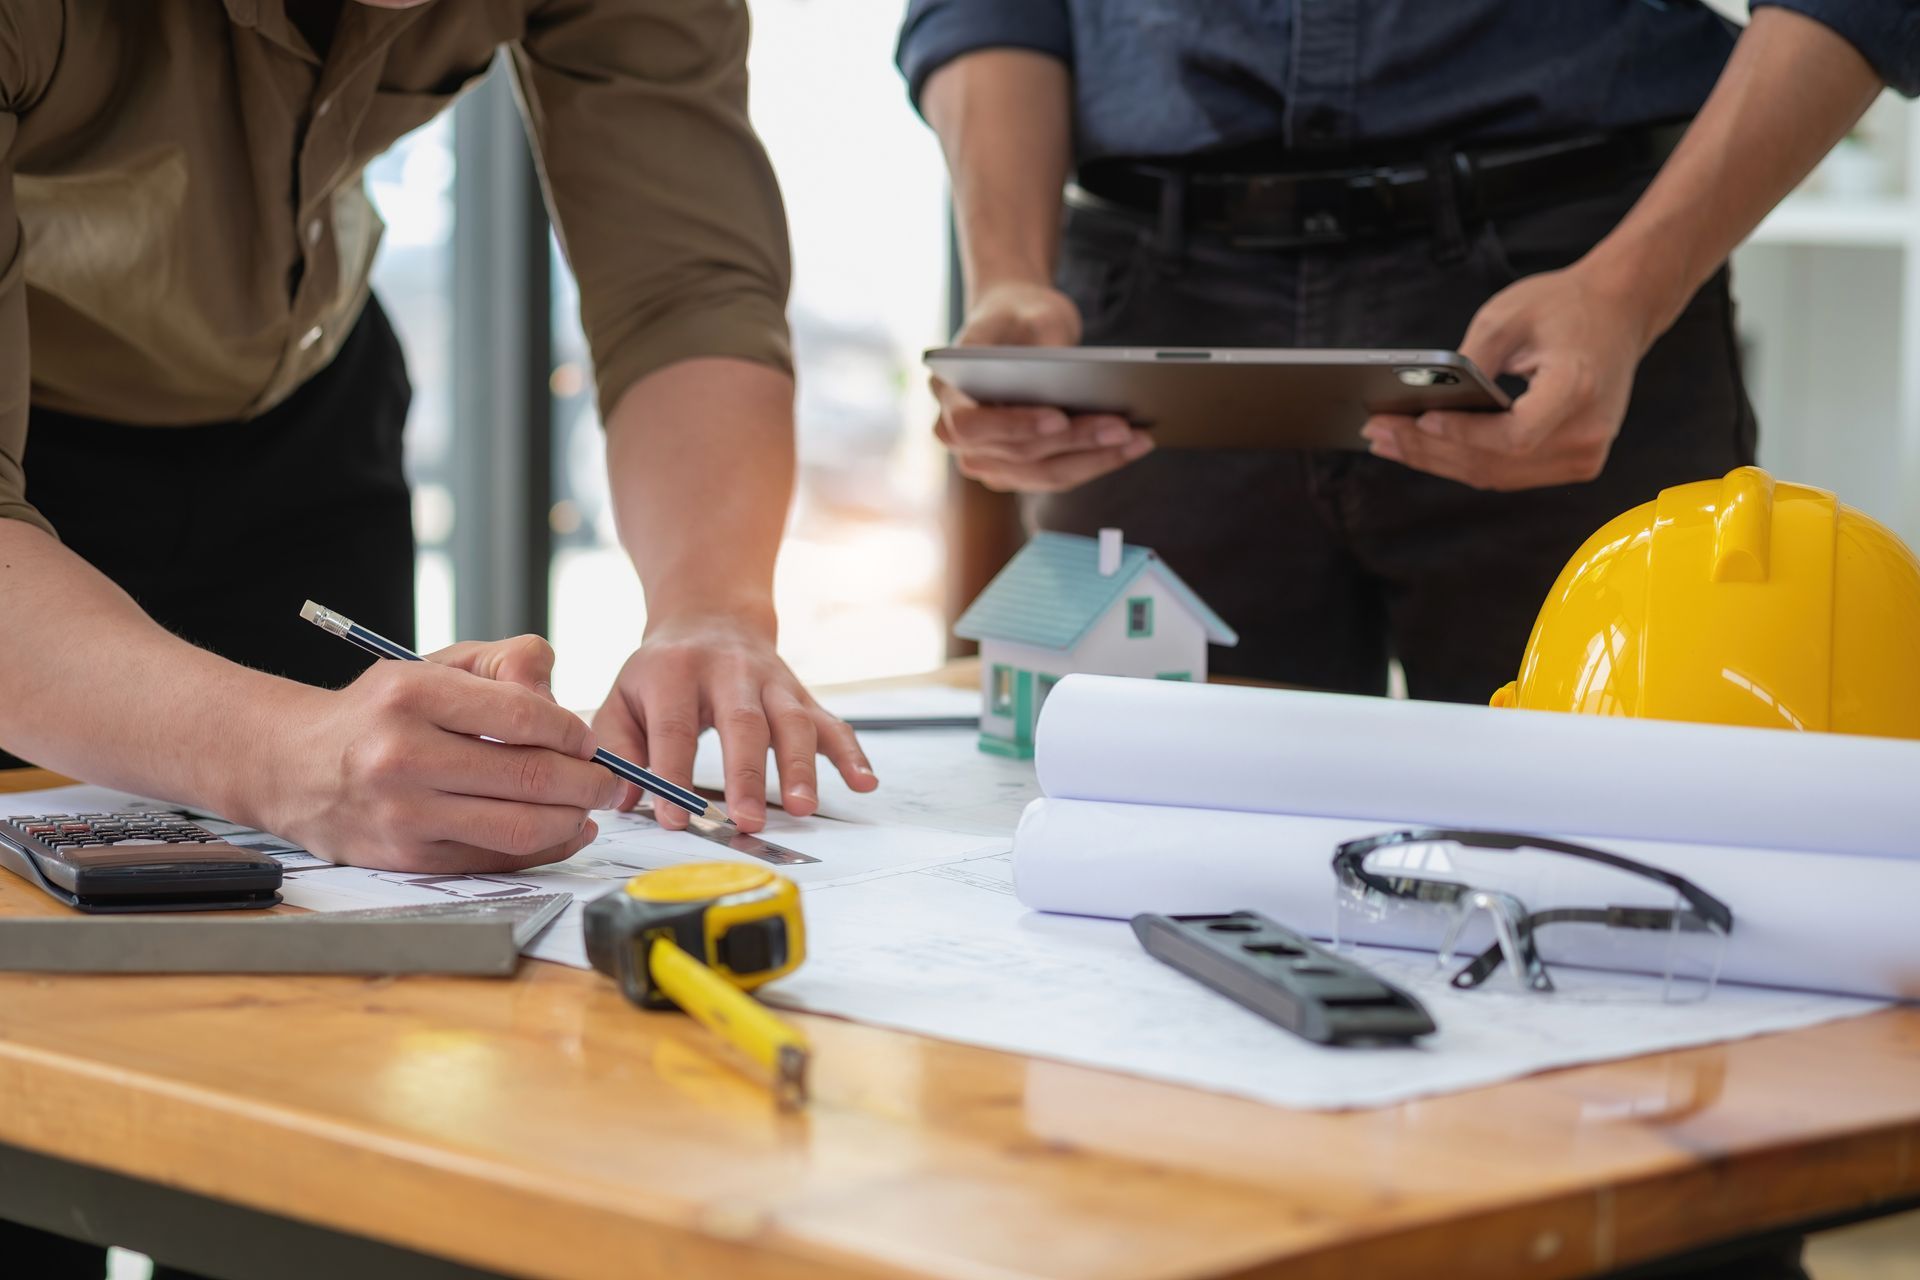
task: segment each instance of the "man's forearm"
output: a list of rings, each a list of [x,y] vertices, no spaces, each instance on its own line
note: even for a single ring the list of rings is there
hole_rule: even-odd
[[[262,757],[259,745],[286,727],[283,717],[306,691],[292,682],[247,669],[184,642],[154,623],[124,592],[45,532],[18,521],[0,520],[0,682],[0,746],[44,766],[92,781],[207,807],[242,820],[257,818],[251,802],[268,788],[254,774]]]
[[[1865,111],[1882,87],[1878,76],[1853,46],[1823,25],[1788,10],[1767,7],[1758,12],[1693,126],[1631,214],[1582,263],[1599,282],[1635,295],[1648,322],[1643,347],[1668,329],[1688,300],[1777,203],[1802,180]]]
[[[682,361],[643,378],[619,398],[606,425],[610,484],[620,536],[636,567],[646,593],[650,628],[668,619],[725,616],[773,631],[772,578],[795,478],[791,377],[760,364],[725,357]]]
[[[1057,253],[1062,192],[1071,158],[1071,82],[1067,67],[1052,57],[1022,50],[990,48],[958,58],[930,76],[922,96],[923,111],[939,137],[948,162],[968,298],[998,283],[1051,284]]]

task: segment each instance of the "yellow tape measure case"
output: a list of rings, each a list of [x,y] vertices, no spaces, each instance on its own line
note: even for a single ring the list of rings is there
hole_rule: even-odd
[[[678,1006],[660,988],[647,954],[656,939],[666,938],[741,989],[749,991],[795,970],[805,957],[805,939],[797,885],[765,869],[729,863],[693,863],[656,870],[633,878],[623,889],[594,900],[585,909],[584,930],[588,957],[594,968],[615,978],[628,998],[645,1008],[668,1009]]]

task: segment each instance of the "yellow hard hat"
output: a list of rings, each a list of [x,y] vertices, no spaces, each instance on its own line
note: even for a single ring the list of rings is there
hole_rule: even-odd
[[[1777,482],[1760,468],[1742,466],[1720,480],[1678,485],[1607,523],[1582,546],[1561,573],[1537,618],[1517,679],[1494,694],[1492,705],[1920,739],[1920,561],[1889,529],[1816,487]]]

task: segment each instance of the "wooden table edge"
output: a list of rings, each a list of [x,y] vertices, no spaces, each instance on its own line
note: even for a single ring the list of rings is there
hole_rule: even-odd
[[[448,1228],[492,1198],[509,1197],[500,1212],[527,1212],[530,1201],[601,1255],[632,1261],[650,1253],[726,1268],[725,1275],[965,1276],[969,1269],[913,1270],[823,1246],[761,1218],[684,1223],[634,1216],[614,1187],[593,1189],[580,1179],[538,1176],[501,1159],[457,1151],[348,1122],[263,1106],[171,1078],[118,1070],[0,1039],[0,1085],[10,1097],[52,1101],[77,1081],[108,1078],[135,1099],[184,1103],[210,1125],[247,1115],[275,1140],[328,1148],[348,1159],[373,1157],[399,1175],[422,1166],[436,1171],[442,1211],[414,1215],[416,1230],[396,1231],[377,1194],[333,1206],[326,1216],[305,1216],[301,1205],[260,1186],[229,1187],[175,1158],[130,1159],[125,1150],[101,1150],[60,1124],[23,1125],[21,1111],[0,1112],[0,1139],[36,1152],[319,1226],[485,1267],[548,1274],[537,1255],[504,1257],[497,1250],[472,1248],[461,1232]],[[1426,1220],[1401,1220],[1377,1234],[1345,1238],[1278,1257],[1248,1258],[1242,1265],[1165,1274],[1165,1280],[1192,1277],[1306,1280],[1356,1275],[1418,1275],[1406,1262],[1470,1227],[1498,1253],[1535,1263],[1524,1274],[1542,1278],[1593,1274],[1596,1268],[1628,1266],[1757,1231],[1798,1228],[1906,1207],[1920,1197],[1920,1114],[1897,1122],[1743,1147],[1706,1161],[1668,1165],[1572,1190],[1543,1189],[1539,1196]],[[1756,1215],[1752,1204],[1720,1196],[1731,1182],[1769,1174],[1801,1193]],[[1621,1222],[1655,1217],[1678,1197],[1695,1207],[1678,1223],[1622,1239]],[[70,780],[39,769],[0,772],[0,793],[64,785]],[[1867,1017],[1920,1019],[1920,1009],[1890,1009]],[[1472,1093],[1491,1095],[1520,1082],[1502,1082]],[[1824,1026],[1774,1035],[1818,1037]],[[1652,1061],[1694,1051],[1677,1050],[1641,1056]],[[1592,1069],[1577,1065],[1528,1080]],[[66,1101],[86,1106],[86,1096],[76,1091]],[[190,1131],[175,1140],[191,1147]]]

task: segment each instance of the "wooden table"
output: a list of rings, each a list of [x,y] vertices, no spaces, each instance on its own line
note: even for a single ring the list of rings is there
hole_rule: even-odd
[[[1804,1031],[1557,1072],[1475,1091],[1354,1114],[1297,1113],[1163,1084],[818,1018],[803,1019],[817,1046],[816,1101],[804,1115],[783,1116],[682,1017],[635,1012],[597,975],[534,961],[514,979],[0,976],[0,1213],[128,1245],[218,1276],[472,1276],[471,1268],[538,1277],[942,1277],[951,1280],[1185,1280],[1196,1277],[1399,1278],[1583,1276],[1747,1234],[1888,1212],[1920,1201],[1920,1010],[1892,1011]],[[0,915],[48,914],[60,909],[24,883],[0,874]],[[6,790],[52,783],[32,774],[0,777]]]

